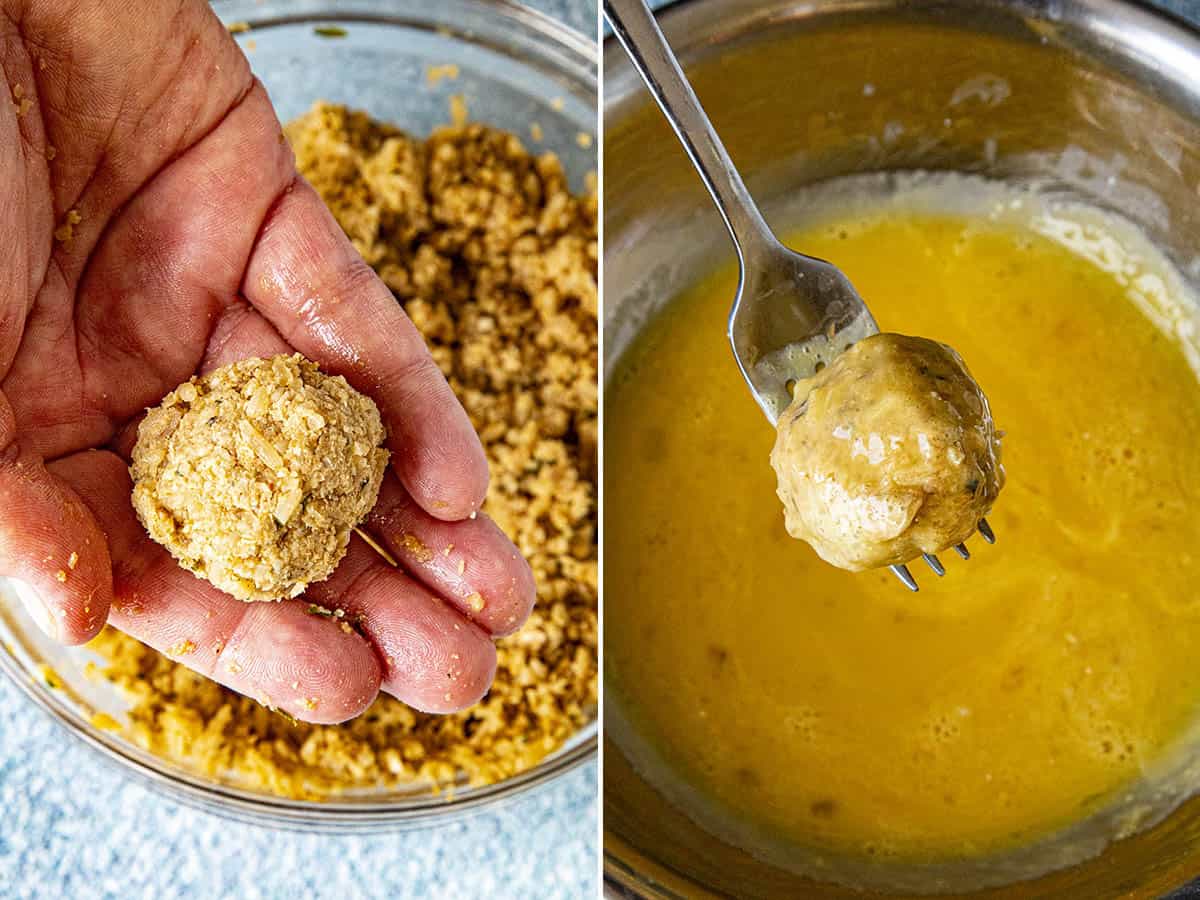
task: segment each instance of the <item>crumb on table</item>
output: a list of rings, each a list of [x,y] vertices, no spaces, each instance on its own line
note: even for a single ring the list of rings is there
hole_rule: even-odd
[[[457,127],[465,126],[469,118],[469,110],[465,97],[461,94],[455,94],[450,97],[449,104],[451,122],[452,126]]]
[[[427,66],[425,71],[426,77],[426,81],[429,87],[435,87],[443,80],[453,80],[458,78],[460,73],[459,67],[455,64],[444,64],[440,65],[431,65]]]

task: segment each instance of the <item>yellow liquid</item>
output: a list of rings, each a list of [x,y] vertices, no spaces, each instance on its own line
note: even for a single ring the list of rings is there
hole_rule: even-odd
[[[1148,271],[1128,271],[1120,278],[1029,227],[972,216],[909,211],[893,203],[792,235],[789,243],[840,265],[870,304],[881,327],[941,340],[958,349],[991,400],[1009,481],[989,519],[1000,539],[994,548],[973,539],[969,564],[947,554],[944,580],[920,566],[921,592],[911,595],[886,571],[854,575],[834,569],[786,534],[768,456],[774,436],[734,366],[723,331],[736,276],[725,270],[672,302],[626,353],[608,387],[605,447],[606,685],[629,727],[707,807],[777,842],[850,855],[909,861],[948,860],[1004,850],[1080,820],[1149,770],[1191,723],[1200,702],[1200,479],[1200,389],[1183,351],[1134,304],[1134,292],[1157,286]],[[623,742],[632,761],[654,782],[653,766]],[[1113,235],[1092,231],[1092,253]]]

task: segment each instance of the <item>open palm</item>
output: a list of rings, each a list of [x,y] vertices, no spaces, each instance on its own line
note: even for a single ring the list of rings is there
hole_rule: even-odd
[[[0,0],[0,63],[14,102],[0,102],[0,573],[26,581],[37,598],[32,611],[49,633],[71,644],[91,639],[106,621],[205,675],[310,722],[340,722],[365,710],[381,688],[422,710],[444,712],[470,705],[487,690],[496,664],[492,637],[514,631],[527,617],[534,595],[529,567],[486,516],[473,517],[487,491],[487,467],[479,441],[420,337],[384,285],[357,255],[313,190],[299,176],[268,98],[233,41],[202,0],[144,2]],[[356,536],[335,574],[294,602],[242,604],[185,571],[144,533],[131,507],[127,460],[143,410],[188,377],[235,360],[297,350],[375,399],[388,426],[392,465],[367,526],[403,564],[408,574],[386,564]],[[346,610],[344,620],[309,614],[311,604]]]

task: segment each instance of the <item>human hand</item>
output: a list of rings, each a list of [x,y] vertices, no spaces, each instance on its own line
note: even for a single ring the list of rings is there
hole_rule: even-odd
[[[30,585],[35,617],[51,635],[67,643],[87,642],[107,622],[223,684],[310,722],[335,723],[362,713],[381,689],[422,710],[446,713],[473,704],[488,690],[497,662],[492,637],[512,632],[527,618],[535,596],[531,570],[508,539],[478,509],[487,491],[487,466],[479,440],[415,329],[385,286],[358,256],[314,191],[299,177],[270,102],[234,41],[202,0],[159,2],[0,0],[0,64],[14,103],[0,105],[0,572]],[[127,461],[143,411],[185,379],[238,359],[299,351],[376,400],[388,429],[392,464],[366,528],[401,562],[404,572],[384,562],[356,536],[335,574],[294,601],[243,604],[182,569],[143,530],[132,509]],[[343,610],[360,632],[308,611],[312,604]]]

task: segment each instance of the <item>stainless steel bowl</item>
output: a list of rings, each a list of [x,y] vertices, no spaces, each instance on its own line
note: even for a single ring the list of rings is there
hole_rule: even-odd
[[[959,0],[824,0],[820,2],[691,0],[669,7],[660,20],[711,116],[774,226],[785,234],[797,209],[786,201],[797,186],[852,173],[909,169],[954,170],[1042,184],[1133,219],[1196,286],[1200,281],[1200,35],[1180,22],[1121,0]],[[732,254],[721,225],[688,162],[615,42],[609,40],[604,55],[605,372],[660,305]],[[880,896],[813,882],[758,861],[712,838],[668,805],[608,741],[605,746],[605,872],[609,884],[648,897],[733,895],[757,897]],[[1186,802],[1157,826],[1106,847],[1092,843],[1092,858],[1033,881],[980,893],[979,897],[1158,897],[1200,875],[1200,800]],[[983,883],[967,865],[943,883],[963,890]]]
[[[213,5],[226,22],[248,22],[253,29],[238,36],[258,77],[264,82],[283,120],[302,114],[317,98],[346,103],[420,135],[449,120],[449,95],[463,94],[473,119],[528,136],[530,122],[538,121],[544,134],[539,147],[559,154],[576,190],[596,167],[595,148],[580,145],[579,132],[596,133],[597,50],[594,43],[526,7],[501,0],[319,0],[219,0]],[[16,594],[28,588],[0,579],[0,669],[39,707],[98,751],[101,758],[173,797],[232,818],[308,830],[366,831],[444,823],[544,786],[597,756],[597,724],[593,722],[535,768],[494,785],[433,795],[426,789],[359,791],[336,802],[319,803],[288,800],[240,784],[235,775],[213,779],[142,750],[123,735],[93,727],[91,715],[98,710],[121,719],[127,704],[109,685],[86,678],[84,664],[102,661],[86,648],[64,648],[45,637],[27,615]],[[427,66],[457,65],[459,77],[430,86],[426,77]],[[344,37],[321,36],[316,26],[344,29]],[[42,667],[53,669],[57,687],[48,686]]]

